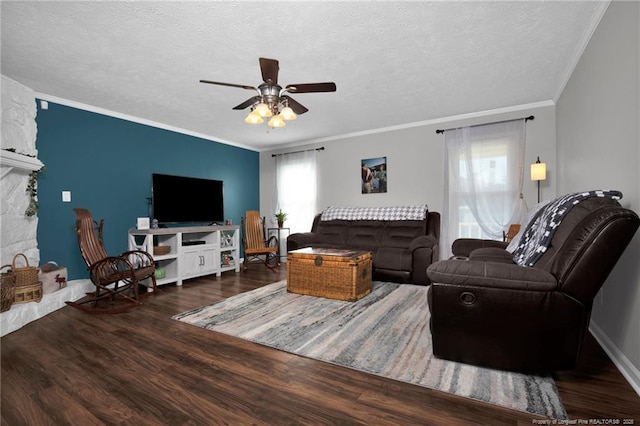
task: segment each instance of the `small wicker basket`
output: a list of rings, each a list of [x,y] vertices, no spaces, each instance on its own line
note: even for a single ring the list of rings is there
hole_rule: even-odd
[[[153,251],[155,256],[156,255],[157,256],[169,254],[171,250],[171,246],[154,246]]]
[[[21,286],[32,285],[38,282],[38,268],[34,266],[30,266],[28,259],[23,253],[19,253],[14,256],[12,264],[12,270],[16,277],[15,286]],[[26,266],[18,267],[16,265],[16,260],[19,256],[23,256]]]
[[[4,312],[9,310],[14,301],[14,295],[15,275],[11,269],[9,271],[1,273],[0,284],[0,312]],[[0,268],[0,270],[6,268],[10,268],[11,265],[5,265]]]
[[[43,295],[43,289],[42,282],[37,282],[29,285],[19,286],[14,286],[14,299],[13,303],[16,304],[34,302],[41,302]]]

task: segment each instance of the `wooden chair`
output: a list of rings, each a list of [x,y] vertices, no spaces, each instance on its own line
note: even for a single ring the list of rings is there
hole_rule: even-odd
[[[508,231],[505,233],[503,230],[503,241],[507,243],[510,243],[520,230],[521,226],[520,224],[511,224],[509,227]]]
[[[246,269],[251,261],[256,260],[260,260],[267,268],[272,269],[276,268],[280,266],[278,251],[278,240],[274,235],[267,239],[265,229],[265,218],[260,216],[259,211],[246,211],[246,217],[242,217],[242,226],[243,234],[242,239],[243,243],[244,255],[243,269]]]
[[[155,294],[156,290],[155,267],[154,261],[151,255],[144,251],[136,250],[124,252],[116,256],[109,256],[104,249],[102,232],[104,220],[97,224],[93,219],[89,211],[83,208],[73,208],[77,217],[76,229],[80,251],[89,272],[91,280],[96,287],[95,293],[88,293],[86,297],[76,302],[65,302],[69,305],[89,313],[116,313],[123,312],[141,304],[138,292],[138,286],[142,280],[150,279]]]

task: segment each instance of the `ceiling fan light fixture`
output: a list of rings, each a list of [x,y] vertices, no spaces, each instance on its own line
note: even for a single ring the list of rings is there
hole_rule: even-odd
[[[284,120],[294,120],[298,117],[290,107],[286,106],[287,107],[283,108],[280,114]]]
[[[295,120],[298,115],[306,113],[308,109],[284,93],[303,93],[336,92],[336,86],[335,82],[327,82],[296,84],[291,84],[284,87],[278,83],[279,65],[278,60],[260,57],[259,62],[263,82],[256,87],[249,85],[245,85],[207,80],[199,80],[203,83],[239,88],[257,92],[254,96],[235,106],[233,110],[242,110],[250,107],[251,111],[245,118],[245,123],[252,124],[264,123],[265,119],[269,120],[267,125],[273,128],[286,126],[285,121]]]
[[[278,114],[270,119],[268,123],[268,126],[275,128],[285,127],[286,125],[285,121],[284,120],[280,114]]]
[[[260,124],[264,122],[263,118],[254,110],[247,115],[247,116],[244,121],[249,124]]]
[[[263,102],[261,102],[257,105],[256,106],[254,111],[260,116],[263,117],[271,117],[273,114],[271,110],[268,105]]]

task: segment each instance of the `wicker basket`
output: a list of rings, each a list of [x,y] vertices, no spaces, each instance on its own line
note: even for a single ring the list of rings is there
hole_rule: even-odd
[[[11,269],[9,271],[1,273],[0,284],[0,312],[4,312],[10,309],[11,305],[13,304],[15,292],[14,290],[15,280],[15,275]],[[11,265],[5,265],[0,268],[0,270],[6,268],[10,268]]]
[[[16,277],[15,286],[21,286],[32,285],[38,282],[38,268],[34,266],[30,266],[27,258],[24,254],[20,253],[14,256],[12,264],[12,270]],[[16,260],[19,256],[23,256],[26,266],[20,267],[16,267]]]
[[[42,300],[43,292],[42,282],[37,282],[29,285],[21,286],[15,286],[14,289],[15,294],[13,303],[18,304],[22,303],[35,302],[39,302]]]
[[[154,246],[153,251],[155,256],[156,255],[157,256],[169,254],[171,250],[171,246]]]

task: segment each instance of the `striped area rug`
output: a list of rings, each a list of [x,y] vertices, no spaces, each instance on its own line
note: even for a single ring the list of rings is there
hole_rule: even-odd
[[[217,303],[178,314],[173,319],[296,354],[381,376],[482,401],[512,409],[563,420],[567,416],[552,378],[482,368],[435,358],[432,353],[427,296],[427,287],[415,285],[375,282],[371,293],[355,303],[288,293],[285,280],[223,300]]]

